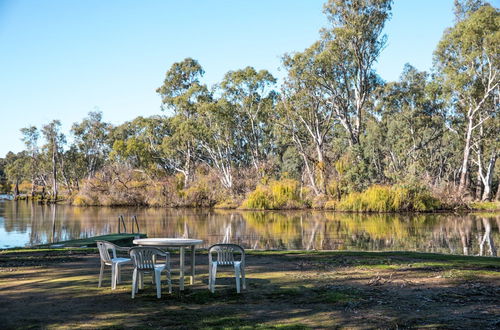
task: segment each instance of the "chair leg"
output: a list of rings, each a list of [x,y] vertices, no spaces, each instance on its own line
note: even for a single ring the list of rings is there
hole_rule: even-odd
[[[114,281],[115,279],[114,285],[114,289],[116,289],[117,283],[118,285],[121,281],[121,275],[120,277],[121,269],[121,265],[119,264],[115,264],[115,274]]]
[[[213,294],[215,291],[216,274],[217,272],[217,262],[213,262],[212,267],[211,286],[210,290]]]
[[[156,285],[157,294],[157,298],[161,298],[161,272],[155,270],[153,275]]]
[[[242,288],[244,290],[246,289],[246,285],[245,270],[244,266],[240,266],[241,272]]]
[[[137,286],[137,270],[138,269],[134,268],[132,279],[132,299],[136,298],[135,297],[136,290]]]
[[[120,264],[116,264],[117,269],[116,270],[117,274],[116,272],[116,277],[117,279],[116,284],[120,284],[121,282],[121,266]]]
[[[235,265],[234,267],[235,271],[235,275],[236,287],[237,293],[240,293],[240,267],[239,265]]]
[[[143,289],[144,287],[144,274],[143,272],[139,272],[138,281],[139,279],[138,288],[139,289]]]
[[[98,288],[102,287],[101,286],[103,275],[105,264],[101,261],[100,271],[98,284]]]
[[[211,290],[212,276],[212,264],[209,264],[208,271],[209,271],[208,282],[208,289]]]
[[[112,267],[111,282],[111,288],[112,290],[116,289],[116,264],[114,263],[110,266]]]
[[[171,274],[169,270],[167,270],[167,280],[169,292],[170,295],[172,292],[172,287],[171,278]]]

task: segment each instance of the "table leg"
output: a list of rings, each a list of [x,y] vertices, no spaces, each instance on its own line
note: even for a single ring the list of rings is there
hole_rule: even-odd
[[[195,270],[195,245],[191,246],[191,277],[190,284],[192,285],[194,284]]]
[[[185,254],[184,247],[180,247],[180,282],[179,287],[181,291],[184,290],[184,261]]]

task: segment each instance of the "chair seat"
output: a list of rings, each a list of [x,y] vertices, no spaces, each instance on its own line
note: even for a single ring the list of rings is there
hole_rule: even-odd
[[[166,264],[155,264],[154,266],[154,270],[156,271],[160,271],[165,269],[166,268]],[[152,271],[152,269],[144,269],[138,268],[138,270],[142,270],[147,272],[148,271]]]
[[[119,264],[128,263],[132,263],[132,260],[130,258],[126,258],[118,257],[117,258],[113,258],[111,259],[113,263],[121,263]]]
[[[222,262],[218,261],[212,261],[212,264],[215,263],[219,266],[239,266],[241,263],[241,261],[226,261]]]

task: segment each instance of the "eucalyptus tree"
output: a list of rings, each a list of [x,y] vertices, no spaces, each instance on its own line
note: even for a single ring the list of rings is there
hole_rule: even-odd
[[[170,119],[162,116],[153,116],[149,117],[138,117],[115,128],[112,133],[113,146],[109,157],[113,160],[127,163],[138,170],[144,170],[148,175],[155,174],[159,169],[166,174],[171,174],[173,171],[169,154],[164,152],[164,140],[171,135],[170,124]]]
[[[163,85],[157,89],[157,93],[162,97],[162,110],[173,110],[174,115],[171,122],[172,135],[166,136],[163,144],[164,152],[168,154],[172,162],[171,164],[175,171],[182,173],[184,176],[184,183],[186,187],[191,180],[193,169],[193,163],[197,156],[197,147],[195,138],[198,103],[211,99],[211,96],[206,86],[200,83],[200,79],[203,75],[204,71],[199,63],[195,60],[191,58],[187,58],[180,62],[174,63],[167,72]]]
[[[199,156],[201,160],[214,169],[222,185],[229,190],[233,189],[234,177],[234,166],[238,159],[242,155],[241,143],[242,139],[241,132],[239,128],[240,118],[237,114],[236,106],[222,98],[215,102],[200,104],[200,112],[199,121],[197,127],[197,138],[201,147]]]
[[[277,122],[283,131],[293,143],[297,151],[301,155],[304,165],[304,170],[313,191],[317,194],[324,193],[326,189],[325,166],[326,166],[325,147],[326,143],[331,135],[334,122],[334,114],[330,107],[326,106],[321,98],[313,97],[306,91],[301,89],[302,81],[297,81],[293,75],[294,70],[290,70],[285,86],[282,92],[282,101],[277,108]]]
[[[314,58],[316,79],[313,88],[316,89],[314,95],[325,98],[328,106],[332,108],[336,118],[342,125],[347,132],[350,146],[358,144],[363,130],[363,125],[366,109],[373,91],[380,83],[373,67],[386,43],[386,36],[381,34],[386,21],[390,16],[392,0],[354,0],[350,1],[336,0],[330,0],[323,6],[330,26],[322,30],[320,40],[308,50]]]
[[[499,111],[500,54],[497,49],[500,42],[500,16],[498,10],[489,5],[484,5],[457,22],[453,27],[445,31],[435,53],[435,63],[449,92],[451,101],[454,107],[455,114],[462,120],[463,146],[459,191],[463,192],[466,187],[470,170],[470,159],[475,136],[483,129],[486,122],[498,115]]]
[[[474,12],[486,4],[484,0],[454,0],[454,8],[455,22],[463,21],[464,20],[468,18],[470,14]]]
[[[500,117],[498,114],[486,122],[481,124],[476,135],[473,137],[472,149],[476,157],[471,157],[472,163],[476,165],[477,169],[476,195],[476,199],[487,200],[492,200],[493,178],[498,157],[500,156]]]
[[[23,135],[22,139],[26,147],[26,150],[29,156],[29,169],[31,180],[31,196],[34,197],[37,180],[39,173],[39,167],[40,159],[38,142],[40,134],[38,129],[34,126],[29,126],[20,130]]]
[[[276,93],[273,89],[276,79],[266,70],[257,71],[252,67],[246,67],[245,69],[229,72],[225,75],[223,80],[220,85],[223,98],[233,105],[231,106],[225,102],[222,108],[226,109],[230,107],[232,110],[232,116],[238,118],[235,129],[238,129],[244,137],[245,147],[251,159],[251,163],[257,172],[261,169],[261,163],[272,150],[271,136],[272,130],[271,116],[276,98]]]
[[[0,158],[0,192],[2,193],[6,193],[10,192],[10,189],[9,189],[7,177],[5,173],[6,159],[4,158]]]
[[[54,120],[47,124],[42,127],[42,133],[44,137],[45,141],[44,150],[46,154],[50,160],[51,167],[52,185],[52,196],[53,200],[57,200],[58,196],[58,163],[60,160],[61,154],[63,150],[63,146],[66,142],[66,139],[64,135],[61,131],[61,122],[58,120]]]
[[[102,112],[98,111],[88,112],[88,117],[83,119],[80,123],[75,123],[72,125],[71,132],[74,137],[74,144],[79,152],[83,155],[85,166],[85,173],[82,173],[82,176],[89,178],[93,177],[96,172],[104,163],[109,152],[108,135],[111,128],[111,124],[102,121]]]
[[[19,184],[25,179],[30,177],[29,172],[29,157],[25,151],[15,154],[10,152],[6,155],[5,160],[5,166],[4,170],[8,182],[12,183],[13,187],[14,198],[17,199],[20,193],[19,188]]]
[[[427,179],[435,183],[439,181],[455,165],[443,145],[443,137],[448,131],[446,124],[447,120],[445,104],[439,84],[432,80],[426,72],[421,72],[406,63],[399,82],[391,82],[380,88],[377,97],[376,109],[381,119],[380,125],[384,131],[384,140],[381,146],[384,153],[386,163],[385,174],[392,180],[397,182]]]
[[[383,27],[389,16],[392,0],[355,0],[348,2],[337,0],[329,0],[324,7],[330,26],[321,31],[321,38],[303,52],[285,55],[283,61],[288,73],[282,92],[282,118],[281,122],[290,135],[298,151],[303,156],[305,172],[316,194],[325,192],[328,173],[326,172],[325,151],[326,141],[332,138],[335,123],[339,123],[346,133],[348,144],[354,147],[360,143],[366,109],[375,88],[381,83],[373,69],[373,65],[385,45],[385,37],[381,35]],[[311,148],[316,155],[312,157]]]

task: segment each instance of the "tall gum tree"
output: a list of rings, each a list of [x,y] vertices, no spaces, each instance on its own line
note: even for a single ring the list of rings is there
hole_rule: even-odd
[[[34,197],[35,193],[36,186],[38,174],[39,152],[38,141],[40,134],[36,126],[29,126],[31,127],[22,128],[21,132],[23,135],[22,139],[25,144],[27,153],[28,153],[30,159],[29,163],[31,182],[31,197]]]
[[[340,123],[346,132],[349,146],[358,146],[362,134],[366,108],[375,88],[380,84],[380,80],[373,70],[373,65],[385,45],[386,38],[382,34],[383,27],[390,14],[392,0],[355,0],[351,1],[329,0],[324,7],[330,26],[321,31],[321,38],[303,52],[284,55],[283,64],[289,73],[282,88],[282,117],[280,122],[292,138],[297,149],[303,158],[305,171],[316,194],[325,192],[327,179],[325,150],[326,142],[331,136],[336,123]],[[317,155],[312,157],[311,151]]]
[[[316,60],[319,65],[317,72],[317,83],[320,90],[319,94],[326,98],[328,106],[332,107],[336,118],[348,133],[350,146],[359,143],[363,128],[364,114],[369,99],[379,80],[373,69],[373,65],[378,58],[386,43],[386,36],[381,33],[386,21],[390,16],[392,0],[354,0],[350,1],[338,0],[329,0],[323,8],[331,27],[321,30],[321,40],[317,43],[318,53]]]
[[[240,70],[227,72],[224,78],[220,85],[223,98],[233,105],[234,109],[234,116],[240,120],[236,123],[238,128],[244,136],[245,147],[250,155],[252,165],[258,173],[262,162],[270,151],[272,143],[270,143],[272,127],[270,124],[270,118],[276,98],[276,92],[272,89],[277,80],[266,70],[257,71],[252,67],[247,67]]]
[[[80,153],[84,155],[86,171],[85,176],[90,179],[103,164],[109,152],[109,144],[107,143],[107,139],[111,126],[110,124],[102,121],[102,112],[98,111],[93,111],[88,113],[88,117],[83,119],[82,122],[73,124],[71,131],[74,137],[74,143]]]
[[[173,110],[174,115],[171,121],[172,136],[166,136],[163,144],[164,152],[169,154],[174,170],[184,175],[184,185],[187,186],[191,179],[197,148],[195,137],[197,111],[198,103],[211,99],[211,96],[206,86],[200,83],[200,79],[203,75],[204,71],[198,61],[191,58],[187,58],[180,62],[174,63],[167,72],[163,85],[158,88],[157,92],[162,98],[162,110]]]
[[[57,201],[58,195],[58,165],[59,159],[63,149],[63,145],[66,143],[66,139],[63,133],[61,133],[61,122],[58,120],[54,120],[47,124],[42,127],[42,133],[45,139],[45,143],[44,148],[47,155],[50,160],[51,167],[52,185],[52,197],[54,201]]]
[[[378,90],[376,110],[380,117],[379,127],[383,130],[385,136],[384,141],[380,147],[384,155],[385,163],[385,175],[395,182],[406,182],[426,180],[433,184],[440,182],[444,178],[455,163],[443,145],[443,138],[447,133],[445,104],[440,86],[430,78],[426,72],[421,72],[410,65],[406,64],[398,82],[391,82],[386,84]]]
[[[229,190],[233,190],[234,178],[234,165],[238,160],[238,156],[242,157],[241,143],[242,139],[241,132],[238,128],[239,116],[237,116],[235,106],[223,98],[215,102],[205,103],[200,105],[200,115],[197,127],[197,138],[201,147],[200,160],[204,162],[209,166],[214,169],[222,185]]]
[[[470,171],[471,154],[474,140],[485,123],[499,115],[500,54],[498,46],[500,42],[500,16],[498,10],[489,5],[484,5],[472,13],[465,15],[463,20],[458,20],[454,26],[446,31],[435,52],[435,63],[449,92],[455,114],[463,120],[463,154],[460,174],[459,191],[465,192]]]

